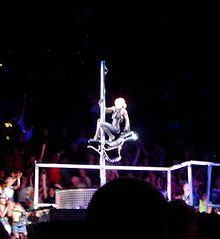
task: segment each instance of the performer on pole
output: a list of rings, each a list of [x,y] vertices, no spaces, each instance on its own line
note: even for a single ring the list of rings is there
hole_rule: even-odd
[[[114,103],[115,103],[114,106],[108,107],[105,108],[105,112],[108,113],[112,113],[111,117],[112,121],[111,123],[107,122],[100,122],[100,119],[98,119],[97,124],[96,132],[94,138],[92,139],[96,140],[100,140],[100,129],[102,128],[105,133],[107,134],[108,138],[106,142],[107,144],[114,141],[116,139],[120,136],[126,133],[130,132],[130,122],[127,110],[126,111],[127,105],[123,98],[117,98]]]
[[[87,142],[89,143],[88,147],[93,149],[100,154],[100,158],[111,162],[117,162],[122,158],[120,153],[124,142],[129,141],[135,141],[138,137],[134,132],[130,130],[130,122],[127,110],[127,105],[125,100],[121,97],[115,99],[113,106],[109,107],[105,107],[105,74],[107,73],[104,61],[101,61],[101,71],[100,94],[100,98],[99,102],[100,112],[100,117],[97,121],[96,130],[94,137]],[[107,113],[111,113],[111,123],[106,121],[105,117]],[[109,156],[116,148],[116,155]]]
[[[116,98],[113,106],[105,108],[105,113],[107,114],[111,113],[111,123],[107,122],[108,121],[101,122],[99,118],[97,121],[97,125],[95,134],[94,138],[89,140],[89,144],[96,143],[100,144],[101,132],[101,128],[105,134],[109,137],[105,140],[105,145],[104,147],[105,153],[104,153],[106,160],[113,162],[118,162],[121,158],[120,152],[122,148],[124,142],[129,141],[133,141],[137,139],[137,135],[132,131],[130,129],[130,123],[129,116],[128,114],[126,101],[123,98],[119,97],[120,98]],[[114,149],[117,149],[118,153],[116,154],[118,155],[113,158],[111,157],[106,153]],[[93,147],[93,146],[89,146],[99,152],[99,150]],[[101,106],[101,99],[99,103]]]

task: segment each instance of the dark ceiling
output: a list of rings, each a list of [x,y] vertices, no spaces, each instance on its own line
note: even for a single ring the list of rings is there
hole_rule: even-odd
[[[217,61],[218,57],[218,17],[215,6],[205,5],[198,1],[180,1],[148,1],[140,5],[132,3],[127,3],[122,6],[108,3],[100,7],[72,4],[63,4],[47,6],[40,5],[22,6],[1,8],[0,19],[1,34],[0,57],[2,64],[0,76],[0,82],[4,90],[1,95],[2,101],[12,101],[21,102],[24,93],[35,99],[34,104],[38,106],[37,114],[43,112],[45,117],[54,117],[58,108],[67,109],[60,112],[64,114],[71,114],[69,108],[77,108],[80,100],[84,104],[89,101],[88,90],[98,95],[100,84],[99,79],[100,61],[105,59],[108,70],[106,86],[107,96],[121,94],[128,97],[134,102],[139,115],[151,114],[155,118],[170,112],[175,115],[174,119],[180,117],[190,118],[190,115],[196,114],[195,120],[207,112],[209,120],[215,115],[214,104],[218,99],[217,81],[219,77]],[[161,111],[161,115],[156,114],[157,110]],[[71,113],[75,115],[75,109]],[[71,120],[75,117],[71,116]]]

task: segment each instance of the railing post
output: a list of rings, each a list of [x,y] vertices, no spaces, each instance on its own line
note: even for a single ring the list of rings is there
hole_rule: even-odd
[[[190,163],[187,167],[188,175],[188,181],[190,188],[190,205],[193,206],[194,204],[194,199],[193,190],[194,192],[193,187],[193,179],[192,170],[192,166]]]
[[[207,182],[207,197],[206,208],[206,212],[208,212],[208,208],[210,201],[211,186],[211,180],[212,170],[212,166],[213,165],[209,164],[207,170],[208,175]]]
[[[171,201],[172,199],[172,190],[171,186],[172,180],[171,170],[169,169],[167,172],[167,193],[168,201]]]
[[[36,209],[38,204],[39,190],[39,168],[36,161],[35,162],[35,178],[34,193],[34,209]]]

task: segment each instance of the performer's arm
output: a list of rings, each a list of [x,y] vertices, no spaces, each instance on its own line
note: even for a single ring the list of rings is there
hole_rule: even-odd
[[[123,111],[123,114],[125,121],[124,131],[125,133],[130,131],[130,122],[127,110],[125,108]]]
[[[110,107],[105,107],[105,113],[112,113],[114,111],[115,107],[116,106],[112,106]],[[103,103],[103,99],[100,99],[98,103],[100,108],[101,108],[101,104]]]
[[[113,107],[106,107],[105,110],[106,113],[112,113],[114,111],[115,107],[116,106],[111,106]]]

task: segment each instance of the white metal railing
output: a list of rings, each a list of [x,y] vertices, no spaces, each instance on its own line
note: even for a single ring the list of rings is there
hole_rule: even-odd
[[[210,204],[210,199],[212,167],[220,167],[220,163],[217,163],[205,161],[185,161],[185,162],[168,167],[160,167],[138,166],[124,166],[108,165],[104,165],[104,170],[120,170],[143,171],[156,171],[167,172],[167,196],[169,201],[171,200],[172,196],[171,181],[172,171],[187,167],[188,182],[190,185],[190,205],[193,205],[193,197],[194,199],[193,190],[193,180],[192,166],[194,165],[207,166],[207,199],[206,212],[209,206],[216,207],[220,207],[220,205],[216,205]],[[103,181],[101,173],[103,173],[103,165],[95,165],[73,164],[64,164],[44,163],[35,163],[35,174],[34,197],[34,208],[38,208],[40,206],[48,206],[52,205],[52,206],[56,207],[56,204],[38,203],[39,193],[39,168],[62,168],[77,169],[75,168],[82,169],[95,169],[100,171],[100,179]]]

